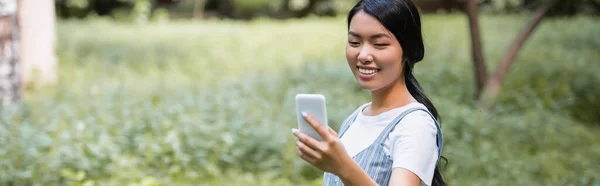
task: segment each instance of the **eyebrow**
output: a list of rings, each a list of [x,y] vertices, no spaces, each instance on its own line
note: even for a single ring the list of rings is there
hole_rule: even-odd
[[[388,35],[383,33],[380,33],[378,34],[373,35],[369,38],[374,39],[375,39],[383,37],[387,37],[391,39],[392,38]],[[358,38],[362,37],[357,33],[350,31],[349,30],[349,35],[355,36],[356,37],[360,37]]]

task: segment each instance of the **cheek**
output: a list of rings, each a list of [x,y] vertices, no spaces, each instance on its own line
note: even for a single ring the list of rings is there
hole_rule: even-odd
[[[379,55],[379,67],[385,70],[385,76],[394,79],[401,74],[402,68],[402,58],[400,54],[400,57],[397,53],[393,52],[384,52]]]
[[[378,56],[378,61],[380,62],[380,66],[383,68],[397,68],[397,70],[400,70],[402,58],[400,54],[399,56],[396,52],[388,51],[382,51]]]
[[[348,62],[349,63],[355,63],[357,59],[358,54],[357,49],[351,47],[347,47],[346,49],[345,56],[346,54],[346,58]]]

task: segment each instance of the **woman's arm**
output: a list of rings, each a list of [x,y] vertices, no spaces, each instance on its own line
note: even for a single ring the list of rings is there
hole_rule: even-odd
[[[318,141],[311,137],[294,129],[291,130],[297,138],[297,148],[299,156],[316,167],[324,171],[337,175],[345,185],[350,186],[356,185],[365,186],[375,186],[377,185],[368,175],[346,152],[338,137],[336,132],[329,128],[322,127],[318,122],[308,115],[304,114],[304,118],[315,130],[322,137],[323,141]]]
[[[406,169],[402,168],[394,168],[392,171],[391,179],[389,183],[389,186],[419,186],[421,181],[419,177],[417,175],[410,171]]]
[[[378,184],[371,179],[368,175],[356,162],[352,161],[352,163],[348,163],[350,166],[342,171],[339,175],[338,175],[344,184],[344,185],[351,186],[377,186]]]

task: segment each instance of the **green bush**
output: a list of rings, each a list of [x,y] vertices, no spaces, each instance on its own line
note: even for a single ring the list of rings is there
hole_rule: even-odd
[[[59,40],[60,82],[54,87],[28,89],[23,105],[18,108],[2,108],[0,120],[0,185],[217,185],[321,185],[322,172],[304,162],[296,156],[291,128],[296,126],[293,97],[300,92],[323,93],[327,98],[330,123],[335,130],[341,121],[359,105],[369,100],[368,92],[358,89],[344,59],[345,25],[343,18],[278,22],[261,20],[243,23],[207,21],[201,23],[177,22],[133,26],[101,21],[60,21],[58,27]],[[416,75],[440,111],[445,139],[444,156],[450,160],[443,173],[451,185],[600,185],[600,146],[593,144],[600,140],[598,126],[572,114],[572,110],[597,106],[597,102],[573,104],[572,100],[597,100],[599,78],[593,70],[599,57],[594,48],[600,44],[595,31],[600,26],[590,18],[581,17],[545,22],[523,49],[503,89],[498,107],[485,115],[472,107],[472,73],[465,16],[424,16],[424,27],[427,52],[425,60],[416,67]],[[520,17],[493,17],[483,16],[485,49],[490,65],[500,56],[525,19]],[[558,26],[580,30],[557,30]]]

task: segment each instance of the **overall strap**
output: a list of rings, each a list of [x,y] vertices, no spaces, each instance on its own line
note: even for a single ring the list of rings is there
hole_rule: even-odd
[[[424,111],[430,115],[434,122],[437,129],[437,137],[436,143],[438,147],[438,158],[440,157],[442,153],[443,143],[443,136],[439,124],[435,118],[427,109],[421,108],[410,108],[399,115],[383,130],[376,140],[376,142],[381,143],[383,143],[386,138],[387,138],[389,134],[402,119],[407,115],[412,112],[421,110]]]

